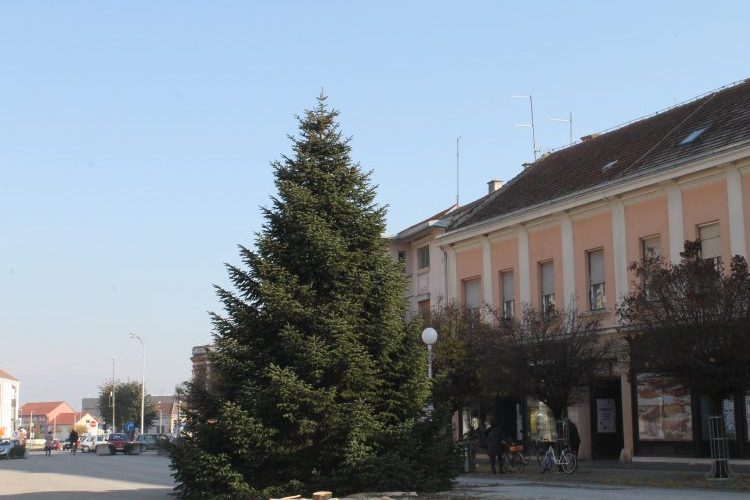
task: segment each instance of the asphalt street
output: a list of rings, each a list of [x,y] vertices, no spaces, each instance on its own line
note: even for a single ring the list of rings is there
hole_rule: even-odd
[[[52,456],[46,458],[42,452],[32,452],[28,458],[0,460],[0,497],[7,497],[27,499],[50,499],[63,500],[103,498],[112,499],[129,498],[159,499],[174,498],[170,494],[174,485],[170,472],[168,458],[151,453],[135,456],[116,455],[112,456],[98,456],[92,453],[84,454],[79,452],[74,455],[68,452],[53,452]]]

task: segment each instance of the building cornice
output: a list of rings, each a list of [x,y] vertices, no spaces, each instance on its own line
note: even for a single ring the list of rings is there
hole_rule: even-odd
[[[745,143],[738,145],[732,145],[691,161],[668,165],[644,175],[639,175],[626,180],[621,179],[595,186],[588,190],[547,202],[488,219],[457,230],[449,231],[439,237],[439,245],[444,245],[463,241],[511,226],[517,226],[550,215],[579,208],[585,205],[625,195],[630,192],[668,181],[678,180],[692,174],[734,162],[743,165],[750,156],[750,144]]]

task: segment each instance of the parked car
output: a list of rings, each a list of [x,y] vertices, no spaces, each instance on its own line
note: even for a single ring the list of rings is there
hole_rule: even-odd
[[[127,453],[130,444],[130,440],[128,437],[128,435],[122,432],[110,434],[107,440],[107,444],[109,444],[109,448],[112,452],[113,455],[118,452]]]
[[[106,437],[103,435],[86,435],[79,443],[78,449],[85,453],[91,451],[95,451],[97,444],[106,444]],[[68,441],[67,445],[69,450],[70,444]]]
[[[71,449],[71,445],[70,440],[69,438],[64,439],[66,440],[61,441],[62,447],[63,450],[66,451]]]
[[[25,447],[21,447],[17,448],[20,444],[19,440],[15,439],[3,438],[0,441],[0,458],[24,458],[28,455],[28,451]]]
[[[11,448],[13,447],[12,440],[7,438],[2,438],[4,439],[0,439],[0,458],[8,458],[8,454]]]
[[[168,439],[166,436],[159,434],[139,434],[136,439],[135,442],[145,445],[147,450],[153,450],[157,448],[159,440]]]

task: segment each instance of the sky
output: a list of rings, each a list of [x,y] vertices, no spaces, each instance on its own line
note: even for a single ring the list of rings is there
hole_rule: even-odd
[[[190,348],[212,341],[208,311],[222,311],[212,286],[229,286],[224,263],[239,263],[237,244],[252,246],[263,221],[260,210],[275,192],[271,162],[290,152],[289,134],[296,134],[296,116],[312,106],[322,90],[340,114],[341,131],[352,138],[352,155],[377,186],[379,204],[388,205],[387,232],[394,233],[454,204],[457,192],[462,205],[486,194],[489,179],[510,180],[532,156],[531,129],[513,126],[530,122],[529,101],[513,95],[533,95],[537,144],[542,152],[569,143],[568,123],[556,121],[572,112],[575,138],[653,113],[721,86],[750,77],[747,31],[750,9],[745,2],[641,1],[410,2],[292,1],[67,1],[0,2],[0,368],[21,380],[21,402],[65,400],[77,408],[113,375],[122,380],[140,380],[141,346],[128,335],[133,332],[145,340],[147,391],[166,395],[190,376]],[[458,188],[456,181],[456,139],[461,136]]]

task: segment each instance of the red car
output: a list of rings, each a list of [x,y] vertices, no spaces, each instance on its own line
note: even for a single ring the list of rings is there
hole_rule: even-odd
[[[51,449],[57,451],[62,449],[62,445],[60,441],[56,439],[54,439],[51,444]]]
[[[116,454],[118,452],[127,453],[130,448],[130,441],[128,435],[124,433],[112,433],[107,440],[107,442],[112,453],[112,454]]]

